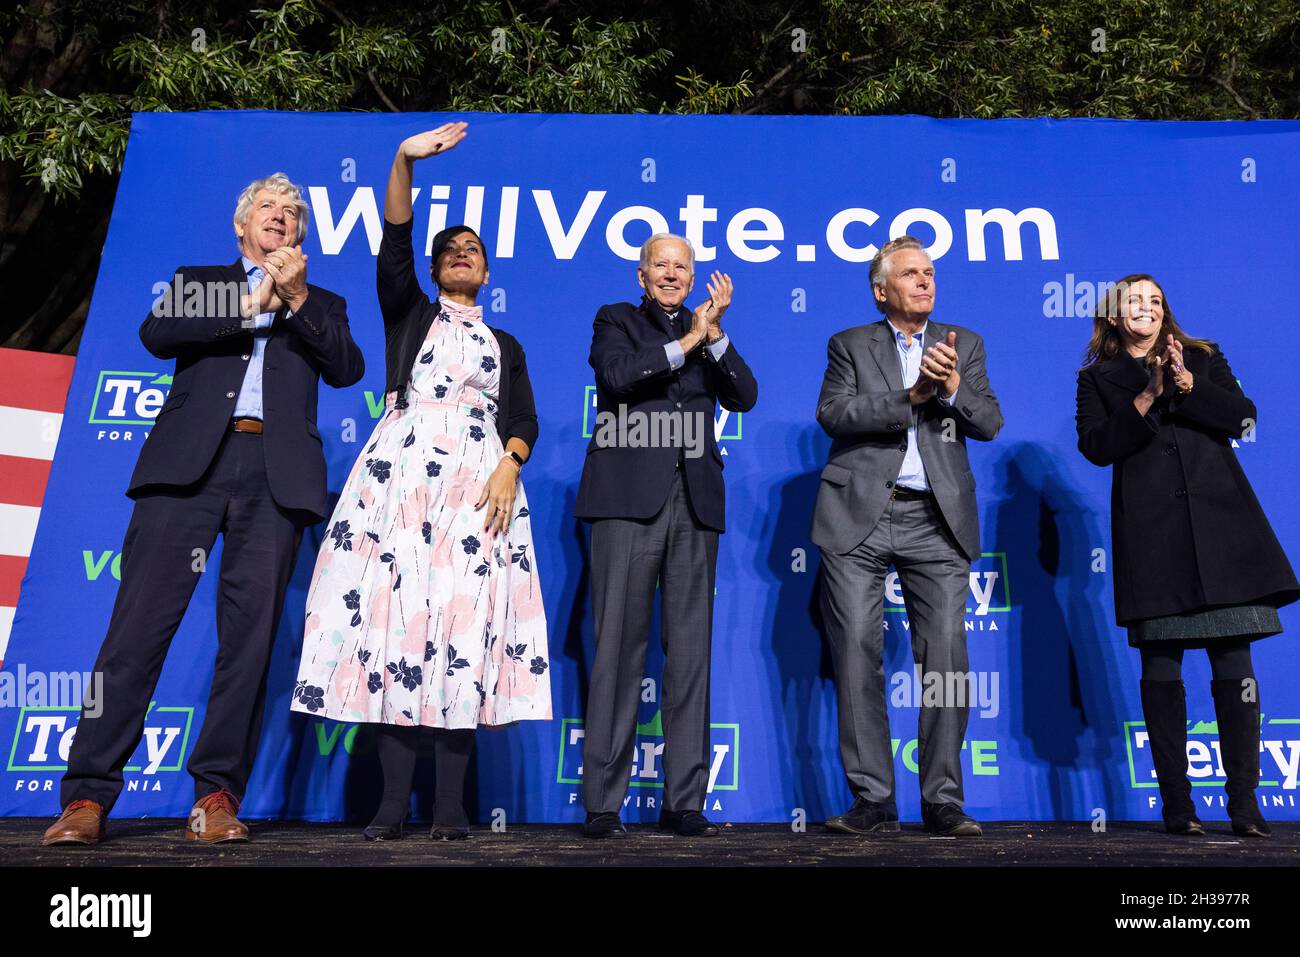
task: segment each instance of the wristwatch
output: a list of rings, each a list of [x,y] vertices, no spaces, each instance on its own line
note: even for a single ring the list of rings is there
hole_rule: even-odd
[[[514,460],[515,463],[521,470],[524,464],[524,461],[517,453],[512,450],[507,450],[506,455]]]

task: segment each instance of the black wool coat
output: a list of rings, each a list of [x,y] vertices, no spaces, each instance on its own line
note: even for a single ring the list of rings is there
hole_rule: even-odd
[[[1257,417],[1255,404],[1244,395],[1217,345],[1211,353],[1186,348],[1183,358],[1195,381],[1188,395],[1164,394],[1143,417],[1132,404],[1149,377],[1142,363],[1126,354],[1093,364],[1078,374],[1076,423],[1079,449],[1092,464],[1112,467],[1111,507],[1114,597],[1117,623],[1124,627],[1141,620],[1239,604],[1285,605],[1300,598],[1300,586],[1233,450],[1231,440],[1249,432]]]

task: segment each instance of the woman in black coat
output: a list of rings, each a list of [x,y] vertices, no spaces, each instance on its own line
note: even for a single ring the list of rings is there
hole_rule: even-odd
[[[1202,835],[1186,773],[1187,713],[1180,666],[1185,649],[1206,648],[1212,671],[1211,691],[1216,712],[1232,829],[1238,836],[1268,836],[1255,794],[1259,776],[1260,708],[1249,643],[1282,631],[1276,608],[1300,598],[1300,587],[1232,449],[1232,440],[1254,433],[1256,407],[1243,393],[1218,346],[1183,333],[1159,284],[1147,274],[1125,276],[1099,303],[1092,337],[1078,381],[1076,423],[1081,453],[1096,466],[1113,466],[1111,510],[1116,618],[1142,656],[1141,701],[1162,801],[1162,816],[1169,833]]]

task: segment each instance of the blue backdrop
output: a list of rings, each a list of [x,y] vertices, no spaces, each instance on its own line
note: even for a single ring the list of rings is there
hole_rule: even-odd
[[[828,440],[813,419],[830,334],[879,317],[869,299],[866,262],[883,241],[908,231],[933,244],[938,294],[935,318],[980,330],[1007,425],[993,444],[971,443],[986,553],[974,568],[967,624],[971,666],[982,678],[963,756],[969,812],[986,819],[1158,818],[1158,801],[1137,693],[1138,659],[1113,621],[1107,471],[1092,467],[1075,451],[1074,388],[1097,285],[1137,270],[1155,273],[1188,332],[1217,339],[1261,415],[1257,435],[1237,450],[1288,553],[1300,556],[1296,502],[1287,482],[1298,446],[1283,417],[1300,399],[1284,324],[1297,299],[1293,230],[1300,219],[1300,123],[1143,123],[1108,121],[940,121],[923,118],[469,115],[470,137],[452,153],[416,165],[415,232],[420,245],[446,222],[480,226],[493,262],[484,313],[524,343],[538,397],[541,439],[525,474],[550,631],[555,720],[481,733],[474,772],[480,820],[580,821],[581,730],[593,642],[584,532],[571,513],[594,412],[588,353],[592,318],[601,303],[636,299],[635,250],[652,229],[684,232],[697,242],[700,274],[717,267],[732,274],[737,292],[724,324],[761,384],[752,413],[718,417],[730,501],[718,568],[712,702],[714,774],[706,811],[722,821],[815,821],[846,808],[829,660],[811,615],[818,559],[807,530]],[[136,335],[155,286],[181,264],[230,262],[238,255],[230,222],[237,193],[252,179],[280,169],[310,189],[309,277],[347,297],[352,330],[368,361],[364,380],[341,392],[321,386],[319,421],[335,494],[383,406],[383,332],[373,284],[384,188],[396,144],[448,115],[220,113],[137,115],[30,564],[3,669],[1,814],[53,815],[77,709],[54,692],[90,669],[110,615],[130,503],[122,493],[172,369],[146,352]],[[289,713],[303,630],[303,605],[323,524],[305,536],[274,653],[260,754],[244,808],[248,817],[369,818],[379,774],[367,730]],[[202,720],[215,650],[214,565],[209,566],[173,646],[116,814],[184,816],[193,797],[184,766]],[[1294,640],[1287,634],[1255,645],[1263,712],[1265,815],[1294,820],[1300,727]],[[886,615],[900,811],[916,818],[916,693],[904,612]],[[1226,817],[1207,664],[1189,655],[1190,764],[1204,818]],[[657,681],[661,659],[651,652],[626,820],[655,820],[662,786]],[[419,801],[428,813],[431,768],[421,768]]]

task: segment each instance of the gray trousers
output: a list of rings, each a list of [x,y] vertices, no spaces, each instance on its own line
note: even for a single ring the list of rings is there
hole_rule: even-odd
[[[665,745],[662,760],[665,785],[661,810],[683,811],[703,809],[709,775],[710,731],[709,711],[712,610],[719,533],[700,524],[691,513],[683,473],[676,471],[665,507],[651,520],[600,519],[591,524],[591,570],[596,647],[587,703],[583,752],[583,800],[587,813],[619,812],[627,790],[632,767],[636,723],[656,586],[660,589],[664,667],[660,697]]]
[[[952,537],[933,499],[891,501],[868,537],[845,556],[823,551],[822,611],[836,673],[840,751],[848,782],[854,796],[894,806],[894,762],[886,701],[886,683],[883,667],[883,605],[885,578],[892,562],[899,575],[909,622],[913,656],[924,674],[969,672],[963,620],[969,584],[969,562]],[[917,756],[923,802],[963,804],[960,756],[969,710],[966,700],[920,708]]]

